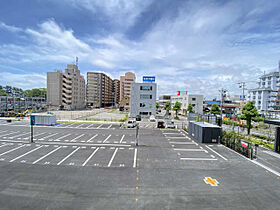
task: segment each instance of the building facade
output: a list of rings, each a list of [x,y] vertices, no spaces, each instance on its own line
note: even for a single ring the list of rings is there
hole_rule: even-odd
[[[87,105],[89,107],[99,108],[103,107],[112,106],[113,104],[113,81],[110,77],[103,73],[95,72],[88,72],[87,75],[87,95],[86,93]]]
[[[67,64],[67,67],[63,73],[61,70],[56,70],[53,72],[47,72],[47,104],[51,109],[55,109],[60,108],[70,110],[77,109],[81,109],[85,107],[85,81],[83,76],[81,75],[77,65],[71,64]]]
[[[125,100],[128,98],[126,97],[130,98],[131,85],[134,83],[135,83],[136,78],[134,73],[130,72],[126,72],[124,76],[120,76],[120,101]],[[129,104],[123,107],[123,109],[125,112],[129,112],[129,108],[130,108]],[[124,104],[128,104],[126,103],[121,103]]]
[[[278,91],[280,84],[279,73],[278,71],[276,72],[272,72],[264,75],[259,78],[258,84],[258,88],[256,88],[248,90],[248,100],[250,101],[254,101],[257,108],[260,113],[267,112],[273,112],[278,111],[278,104],[277,106],[278,101],[277,97]]]
[[[187,109],[189,104],[192,104],[193,108],[193,111],[196,113],[203,114],[203,101],[204,97],[203,95],[193,94],[183,94],[181,95],[171,96],[171,106],[173,107],[177,101],[181,103],[181,110],[183,111],[184,115]]]
[[[137,117],[135,116],[140,115],[143,117],[148,117],[156,114],[156,95],[157,87],[156,83],[134,83],[131,85],[130,104],[130,117]]]
[[[161,109],[163,109],[166,103],[167,102],[171,102],[171,96],[169,95],[161,95],[163,96],[159,96],[159,98],[158,102]]]
[[[120,80],[116,79],[114,79],[113,82],[113,104],[115,107],[119,107],[120,103]]]

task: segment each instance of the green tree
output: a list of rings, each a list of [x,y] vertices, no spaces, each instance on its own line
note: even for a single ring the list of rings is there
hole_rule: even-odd
[[[254,104],[256,103],[253,101],[251,101],[249,102],[245,105],[243,106],[242,111],[242,118],[246,120],[247,124],[247,131],[248,135],[250,134],[250,130],[252,126],[251,123],[253,118],[257,116],[258,116],[258,112],[257,109]]]
[[[179,110],[181,110],[181,103],[177,101],[176,101],[173,107],[173,109],[176,113],[176,119],[178,116],[177,115]]]
[[[159,109],[160,106],[158,102],[156,102],[156,109]]]
[[[216,115],[216,114],[220,114],[220,110],[219,106],[215,103],[213,104],[212,105],[210,111],[210,113]]]
[[[193,108],[192,104],[189,104],[187,110],[189,113],[193,113],[194,111],[193,112]]]
[[[6,96],[7,94],[1,85],[0,86],[0,96]]]
[[[170,101],[167,101],[164,106],[164,110],[166,110],[166,115],[168,118],[169,114],[169,110],[171,110],[171,105]]]

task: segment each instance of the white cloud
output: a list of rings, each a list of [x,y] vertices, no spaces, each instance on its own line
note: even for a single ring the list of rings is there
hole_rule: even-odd
[[[2,22],[0,22],[0,29],[2,29],[12,32],[21,32],[22,30],[23,29],[14,26],[8,25]]]
[[[239,93],[237,82],[242,81],[254,81],[265,70],[277,65],[280,47],[277,41],[269,42],[269,40],[279,38],[279,32],[264,31],[252,33],[248,30],[258,26],[258,16],[270,12],[272,6],[264,6],[264,1],[259,1],[254,4],[241,1],[231,1],[220,4],[214,4],[211,0],[190,2],[181,7],[177,16],[172,19],[163,18],[154,24],[150,31],[147,31],[141,39],[134,41],[127,39],[125,33],[119,31],[100,38],[92,37],[84,39],[75,36],[73,30],[57,23],[53,18],[40,24],[37,28],[19,29],[25,32],[27,38],[33,41],[27,45],[1,45],[0,55],[5,55],[6,63],[32,63],[48,61],[63,63],[72,62],[74,57],[78,56],[81,63],[89,64],[93,68],[81,70],[83,71],[99,69],[115,77],[119,77],[125,71],[134,71],[140,82],[143,75],[156,75],[159,86],[159,94],[175,94],[177,90],[186,90],[190,92],[201,93],[208,97],[218,95],[218,88],[224,87],[236,94]],[[96,1],[84,0],[80,1],[72,0],[73,4],[80,8],[86,8],[94,13],[99,9],[107,15],[114,21],[127,27],[132,26],[138,15],[149,5],[149,1]],[[5,61],[0,58],[0,62]]]
[[[16,74],[8,72],[1,72],[0,83],[1,85],[5,86],[7,85],[17,87],[24,89],[41,88],[47,87],[46,86],[46,74],[30,73],[26,73]]]

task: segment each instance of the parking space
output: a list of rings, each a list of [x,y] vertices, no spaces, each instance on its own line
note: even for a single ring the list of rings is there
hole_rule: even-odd
[[[162,130],[162,132],[165,137],[168,141],[171,146],[178,156],[180,160],[189,161],[213,161],[220,160],[225,161],[226,159],[221,158],[221,157],[218,152],[216,152],[212,149],[194,141],[185,133],[183,131],[173,130]]]
[[[62,123],[58,125],[55,127],[60,128],[71,128],[88,129],[116,129],[120,127],[120,125],[118,124],[100,124],[84,123]]]
[[[80,166],[87,166],[110,167],[136,167],[135,163],[136,159],[135,152],[135,148],[129,147],[130,148],[122,147],[107,147],[75,146],[55,145],[33,144],[11,143],[0,143],[0,161],[14,162],[30,164],[55,165]]]

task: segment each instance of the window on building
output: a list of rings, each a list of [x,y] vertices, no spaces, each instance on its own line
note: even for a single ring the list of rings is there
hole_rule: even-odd
[[[152,95],[146,94],[140,94],[140,99],[152,99]]]
[[[196,98],[192,98],[192,101],[196,101]]]
[[[152,90],[152,86],[140,86],[140,90],[143,90],[148,91]]]

